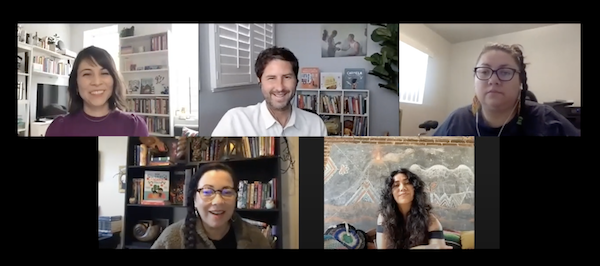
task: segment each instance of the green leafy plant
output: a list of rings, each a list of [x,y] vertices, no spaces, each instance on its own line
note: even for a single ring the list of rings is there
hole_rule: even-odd
[[[379,26],[371,33],[371,39],[376,43],[380,44],[381,48],[380,52],[376,53],[364,58],[368,61],[375,67],[368,74],[378,77],[386,83],[378,83],[379,87],[394,91],[398,96],[399,92],[399,73],[398,69],[399,65],[399,24],[376,23],[370,25]]]

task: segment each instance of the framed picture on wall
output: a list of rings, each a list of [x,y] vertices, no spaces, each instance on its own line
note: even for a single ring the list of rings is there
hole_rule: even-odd
[[[119,169],[118,179],[119,187],[119,192],[121,193],[125,193],[126,185],[126,167],[124,166],[120,166]]]
[[[368,33],[368,24],[321,24],[321,34],[317,36],[321,37],[321,58],[352,57],[357,56],[364,57],[367,51]]]
[[[101,157],[101,153],[102,152],[98,151],[98,161],[99,159],[98,164],[98,182],[102,181],[101,180],[101,167],[102,163],[100,162],[102,162]]]

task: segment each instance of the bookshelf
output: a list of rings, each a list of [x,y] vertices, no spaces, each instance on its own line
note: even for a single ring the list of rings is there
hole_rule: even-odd
[[[51,82],[57,85],[67,86],[72,63],[74,57],[49,50],[52,49],[47,43],[47,38],[43,38],[38,43],[40,46],[17,41],[17,56],[21,57],[21,61],[20,66],[17,70],[17,132],[18,136],[30,136],[30,123],[32,116],[31,110],[36,109],[35,95],[38,89],[34,87],[33,79],[46,78],[46,82]]]
[[[337,124],[339,129],[337,134],[331,133],[328,135],[345,135],[341,129],[352,127],[351,131],[353,136],[369,136],[370,129],[369,108],[369,90],[347,89],[297,89],[297,94],[294,100],[296,107],[303,109],[310,109],[317,113],[324,121],[327,125],[332,123]],[[354,101],[354,106],[348,105]]]
[[[275,248],[282,248],[283,239],[281,189],[280,143],[278,137],[262,137],[272,141],[274,154],[245,158],[233,152],[226,152],[224,147],[230,146],[243,147],[243,138],[218,138],[188,137],[185,146],[185,158],[168,165],[140,165],[136,160],[140,154],[139,150],[144,150],[139,137],[129,137],[127,151],[127,188],[125,194],[125,200],[124,223],[122,235],[121,247],[127,249],[149,249],[154,241],[140,241],[133,236],[133,228],[143,220],[160,221],[168,220],[163,224],[170,224],[184,219],[187,213],[186,204],[182,199],[176,200],[180,194],[176,193],[183,183],[187,185],[189,179],[202,164],[213,162],[221,162],[230,166],[234,171],[240,183],[272,183],[275,188],[275,205],[273,209],[260,208],[237,208],[236,212],[245,219],[258,226],[262,223],[274,226],[271,234],[276,237]],[[164,171],[169,172],[170,178],[169,182],[170,194],[170,205],[150,205],[139,202],[129,201],[134,195],[134,179],[143,178],[145,171]],[[173,137],[158,137],[165,143],[170,146],[181,139]],[[216,153],[200,152],[196,147],[214,147],[210,150],[223,151]],[[240,185],[239,199],[248,199],[246,190]],[[250,142],[258,142],[259,137],[249,137]],[[161,158],[149,155],[145,157]],[[240,148],[235,150],[239,154]],[[238,199],[237,205],[239,207],[240,203]]]
[[[124,81],[127,88],[127,111],[143,117],[146,121],[151,136],[174,136],[173,106],[170,88],[174,88],[173,83],[174,79],[171,74],[169,66],[173,65],[169,49],[170,31],[156,33],[143,35],[137,35],[120,38],[120,50],[119,59],[120,71],[124,78]]]

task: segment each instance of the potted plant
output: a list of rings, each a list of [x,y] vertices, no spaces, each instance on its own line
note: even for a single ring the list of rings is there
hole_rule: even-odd
[[[376,76],[385,82],[383,82],[378,84],[379,87],[392,91],[399,96],[399,24],[376,23],[371,25],[379,26],[371,33],[371,39],[382,47],[380,51],[364,58],[368,61],[375,67],[367,73],[374,76]]]

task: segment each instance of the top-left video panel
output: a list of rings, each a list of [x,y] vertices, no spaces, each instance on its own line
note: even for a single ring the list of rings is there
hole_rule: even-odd
[[[198,130],[198,24],[24,24],[17,24],[17,135],[24,137],[124,136],[179,136],[187,128]],[[173,51],[186,51],[177,54]]]

